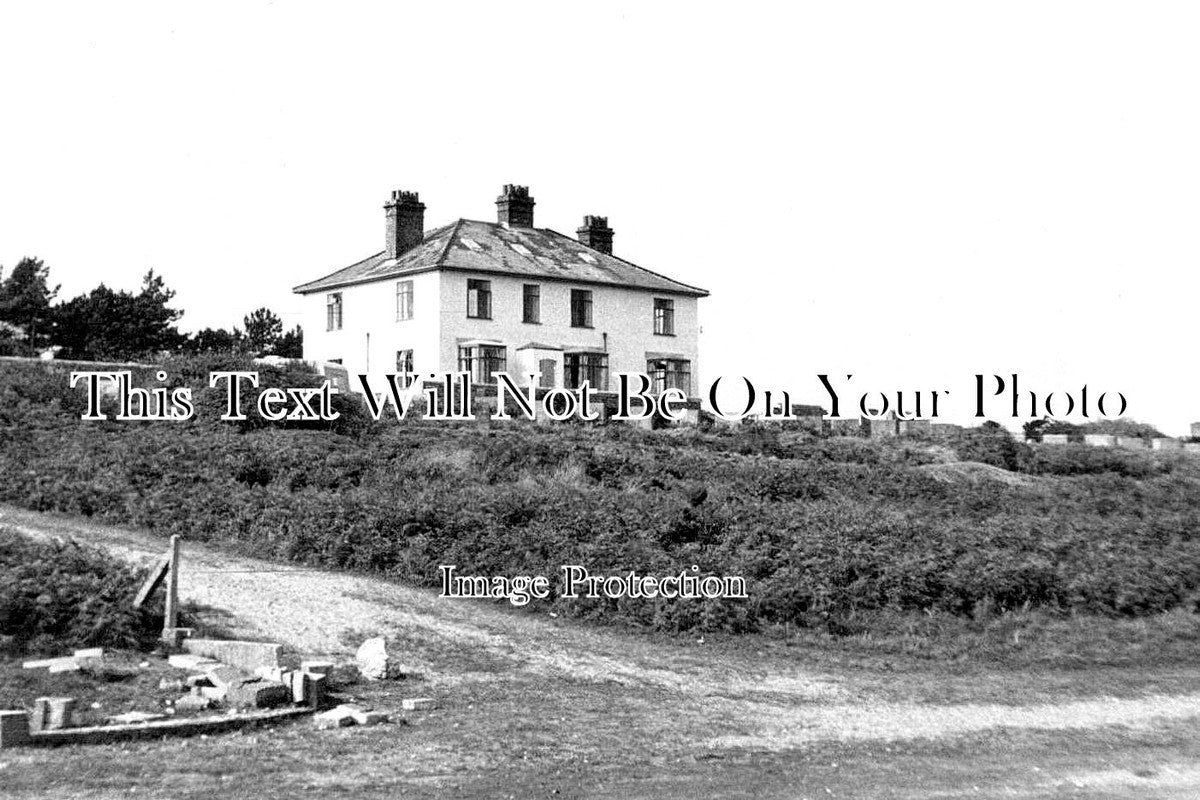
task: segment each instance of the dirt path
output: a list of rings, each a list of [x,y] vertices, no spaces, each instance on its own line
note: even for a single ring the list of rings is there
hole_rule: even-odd
[[[362,637],[379,631],[400,640],[411,655],[408,667],[428,675],[433,688],[449,689],[460,681],[538,678],[583,683],[619,683],[645,695],[647,711],[690,719],[696,743],[717,750],[740,748],[777,751],[822,741],[938,739],[994,729],[1057,730],[1123,726],[1134,730],[1173,720],[1187,720],[1200,716],[1200,692],[1119,698],[1107,697],[1022,705],[976,702],[940,704],[890,701],[856,683],[853,677],[816,672],[780,659],[757,659],[754,654],[713,656],[701,647],[687,648],[529,614],[509,613],[483,603],[442,599],[433,593],[374,578],[294,568],[252,559],[228,556],[198,544],[186,544],[180,591],[185,599],[229,613],[222,622],[238,633],[273,637],[306,654],[345,657]],[[163,551],[163,540],[144,533],[0,506],[0,523],[34,536],[68,536],[103,546],[132,561],[150,561]]]

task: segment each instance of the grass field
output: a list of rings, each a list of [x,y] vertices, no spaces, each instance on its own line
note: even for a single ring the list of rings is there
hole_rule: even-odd
[[[439,599],[435,593],[370,576],[279,566],[192,543],[185,545],[184,596],[214,624],[239,635],[272,635],[307,653],[345,659],[363,636],[389,635],[415,679],[346,687],[344,697],[395,710],[403,697],[434,696],[441,704],[435,711],[410,714],[406,724],[319,732],[303,722],[242,734],[105,747],[5,751],[0,757],[0,786],[5,797],[398,797],[767,797],[970,797],[1191,798],[1200,795],[1200,668],[1181,662],[1155,665],[1149,656],[1135,666],[1035,666],[971,657],[952,662],[886,649],[849,637],[752,635],[650,636],[487,604]],[[161,542],[145,532],[0,507],[0,523],[39,536],[74,536],[136,562],[152,558]]]

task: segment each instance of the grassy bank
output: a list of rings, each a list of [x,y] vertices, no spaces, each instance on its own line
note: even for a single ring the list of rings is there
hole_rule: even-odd
[[[702,601],[625,600],[579,604],[552,597],[529,607],[662,631],[807,631],[848,639],[870,637],[891,647],[939,653],[930,641],[971,642],[1003,659],[1003,642],[1042,630],[1077,630],[1079,642],[1136,640],[1184,658],[1196,636],[1194,617],[1200,586],[1200,467],[1184,456],[1024,447],[989,431],[942,445],[914,440],[878,442],[781,430],[647,432],[617,425],[598,427],[403,422],[373,426],[352,418],[333,431],[234,426],[203,415],[188,423],[81,422],[82,390],[69,391],[65,375],[6,366],[0,376],[0,499],[31,509],[64,511],[214,542],[233,550],[302,563],[382,573],[433,586],[440,563],[479,575],[556,574],[563,563],[585,564],[595,573],[673,574],[695,563],[703,573],[745,576],[750,599]],[[968,470],[955,463],[960,455],[1008,466]],[[266,379],[290,383],[295,377],[271,374]]]

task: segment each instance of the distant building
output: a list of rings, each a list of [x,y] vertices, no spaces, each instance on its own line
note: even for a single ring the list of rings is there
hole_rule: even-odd
[[[506,185],[498,199],[496,222],[460,219],[426,232],[423,205],[415,192],[395,191],[385,208],[385,250],[293,289],[304,298],[304,359],[341,364],[350,373],[398,374],[415,382],[434,373],[468,372],[476,384],[496,384],[493,373],[507,373],[518,386],[528,383],[527,374],[539,374],[539,387],[577,389],[585,380],[594,389],[609,392],[611,372],[645,373],[653,379],[652,390],[679,389],[690,398],[698,395],[698,300],[708,292],[643,268],[613,254],[613,233],[605,217],[587,216],[575,239],[534,224],[534,200],[525,186]]]

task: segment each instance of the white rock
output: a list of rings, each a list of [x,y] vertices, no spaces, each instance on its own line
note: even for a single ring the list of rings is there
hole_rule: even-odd
[[[356,660],[360,675],[369,680],[382,680],[388,678],[391,668],[386,648],[386,640],[382,637],[374,637],[363,642],[356,654]]]

